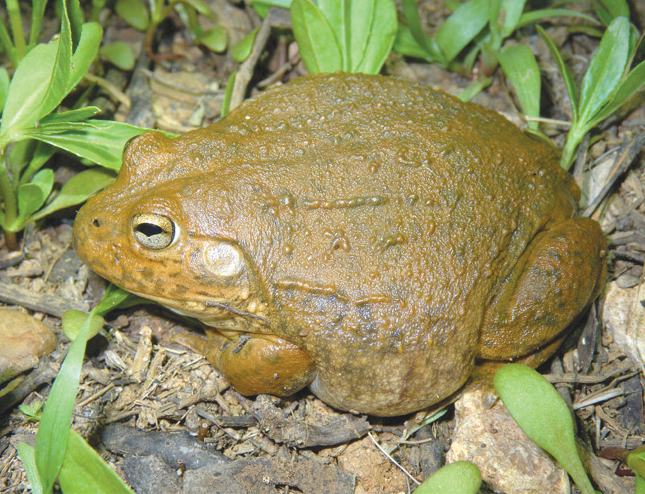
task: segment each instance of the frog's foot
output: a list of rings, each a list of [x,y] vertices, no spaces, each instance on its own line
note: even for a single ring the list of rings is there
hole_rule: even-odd
[[[293,344],[276,336],[242,333],[232,338],[226,336],[216,330],[207,328],[208,343],[202,352],[213,366],[222,373],[236,390],[244,395],[269,394],[280,396],[288,396],[307,386],[314,379],[316,372],[315,365],[309,356]]]
[[[598,295],[603,285],[606,272],[606,243],[599,225],[594,221],[587,218],[573,218],[537,235],[520,258],[514,271],[492,300],[484,316],[481,333],[478,358],[488,360],[517,360],[526,355],[528,365],[538,365],[547,357],[555,351],[560,343],[554,342],[562,332]]]

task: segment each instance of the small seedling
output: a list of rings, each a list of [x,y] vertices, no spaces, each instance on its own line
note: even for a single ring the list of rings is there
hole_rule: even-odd
[[[613,19],[605,32],[585,74],[579,89],[570,71],[564,62],[558,49],[543,29],[538,26],[538,31],[546,43],[564,79],[572,107],[572,121],[562,153],[561,166],[568,171],[575,160],[579,146],[586,134],[620,109],[621,106],[645,84],[645,62],[642,62],[630,71],[629,69],[635,55],[637,46],[633,41],[631,34],[632,28],[627,17],[620,16]]]
[[[526,0],[469,0],[459,5],[439,28],[435,38],[428,37],[423,33],[415,0],[402,0],[402,7],[407,25],[400,24],[393,50],[401,54],[424,59],[429,62],[439,64],[451,70],[466,73],[470,73],[476,60],[481,56],[481,71],[484,76],[490,76],[497,65],[503,42],[517,29],[542,19],[566,16],[583,18],[597,24],[596,20],[585,14],[565,9],[544,9],[523,13]]]
[[[583,494],[596,494],[579,457],[575,439],[575,427],[571,411],[552,385],[533,369],[521,364],[509,364],[499,369],[494,378],[494,386],[500,398],[512,417],[531,440],[554,457],[570,475]]]
[[[294,35],[298,44],[302,60],[310,73],[343,71],[376,74],[380,71],[393,45],[396,29],[396,9],[392,0],[368,0],[359,2],[348,0],[319,0],[317,5],[310,0],[293,0],[291,4],[291,16]]]
[[[219,53],[227,49],[228,35],[225,29],[219,25],[205,30],[201,27],[200,17],[212,19],[216,16],[208,5],[200,0],[150,0],[149,5],[149,11],[141,0],[117,0],[115,7],[116,13],[133,27],[146,33],[144,45],[147,53],[152,59],[157,60],[165,57],[153,53],[153,38],[158,27],[174,10],[192,34],[195,42],[204,46],[210,50]]]

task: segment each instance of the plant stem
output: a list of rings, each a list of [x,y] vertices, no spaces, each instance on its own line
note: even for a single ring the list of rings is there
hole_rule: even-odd
[[[0,163],[0,197],[3,199],[4,221],[3,229],[15,223],[17,218],[18,212],[17,197],[10,177],[7,170],[6,153],[6,147],[2,153],[2,160]],[[18,250],[17,236],[15,231],[9,231],[5,229],[5,239],[7,247],[12,250]]]
[[[22,27],[22,22],[21,15],[17,0],[6,0],[6,4],[12,30],[14,42],[18,57],[21,60],[26,54],[26,47],[23,28]]]
[[[578,148],[585,134],[580,135],[576,128],[572,128],[567,136],[564,148],[563,147],[560,164],[562,168],[568,171],[571,167],[575,160]]]

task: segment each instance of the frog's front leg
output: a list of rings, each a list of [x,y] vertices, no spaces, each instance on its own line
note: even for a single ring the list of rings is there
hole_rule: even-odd
[[[288,396],[307,386],[315,377],[316,369],[315,365],[309,356],[295,345],[277,336],[243,333],[231,338],[212,328],[207,328],[207,340],[200,350],[213,366],[220,371],[237,391],[244,395],[269,394],[280,396]]]
[[[606,272],[606,242],[598,223],[587,218],[574,218],[565,221],[546,231],[539,233],[528,246],[510,275],[501,288],[494,296],[484,316],[480,337],[478,357],[489,360],[512,360],[530,356],[534,352],[543,354],[535,363],[548,358],[541,349],[548,348],[551,355],[559,345],[547,345],[561,335],[562,331],[597,297],[603,285]]]

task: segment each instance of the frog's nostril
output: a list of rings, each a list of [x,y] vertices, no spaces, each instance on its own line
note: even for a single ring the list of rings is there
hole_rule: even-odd
[[[99,226],[100,228],[100,221],[97,219],[93,219],[91,223],[92,223],[93,226],[98,228]]]

